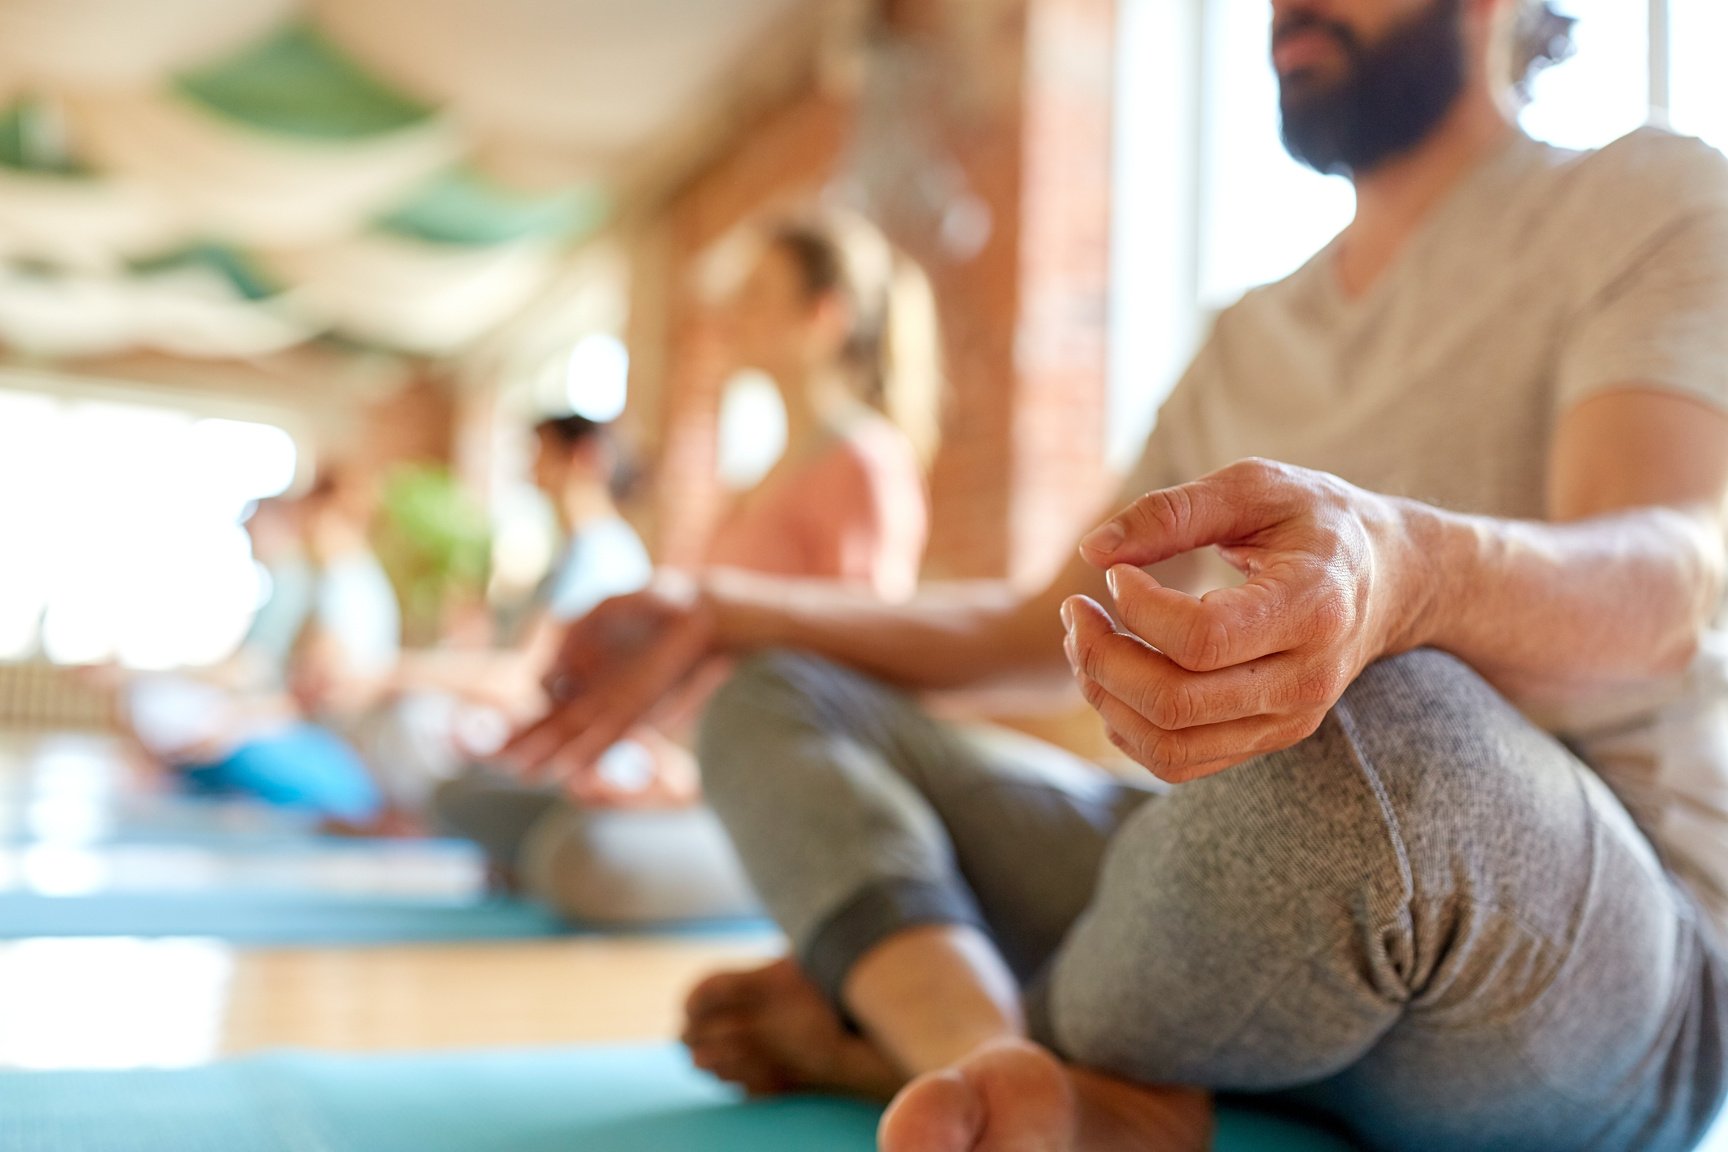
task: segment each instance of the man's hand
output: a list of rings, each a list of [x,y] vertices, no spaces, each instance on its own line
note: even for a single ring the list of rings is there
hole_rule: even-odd
[[[1210,775],[1257,755],[1286,748],[1308,737],[1362,669],[1378,658],[1415,646],[1430,582],[1399,503],[1353,487],[1331,475],[1260,460],[1246,460],[1186,485],[1147,494],[1082,541],[1082,555],[1107,572],[1120,626],[1093,599],[1074,596],[1062,605],[1068,657],[1085,697],[1104,718],[1114,745],[1165,781],[1183,782]],[[1246,583],[1197,598],[1161,585],[1140,568],[1210,545],[1247,577]]]
[[[569,628],[545,685],[553,705],[547,715],[515,736],[501,753],[500,760],[528,775],[563,780],[580,790],[580,776],[590,772],[601,753],[627,734],[710,653],[713,623],[696,585],[687,578],[662,572],[646,590],[606,601]]]

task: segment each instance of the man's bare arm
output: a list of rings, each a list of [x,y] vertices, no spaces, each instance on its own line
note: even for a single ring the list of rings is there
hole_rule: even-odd
[[[970,581],[929,587],[910,601],[893,605],[825,581],[794,581],[729,570],[712,572],[703,580],[704,598],[712,615],[716,646],[727,651],[790,648],[814,652],[912,690],[940,690],[1063,670],[1059,605],[1071,594],[1103,595],[1103,575],[1076,557],[1046,588],[1030,595],[1004,582]]]
[[[1697,401],[1674,394],[1628,389],[1594,397],[1565,418],[1558,432],[1550,475],[1549,523],[1486,520],[1410,508],[1414,532],[1434,561],[1435,591],[1420,633],[1423,641],[1459,655],[1516,700],[1539,707],[1580,702],[1600,691],[1683,672],[1720,601],[1725,564],[1721,510],[1728,491],[1728,417]]]
[[[601,753],[672,695],[709,655],[781,647],[809,651],[853,666],[911,690],[935,690],[1057,674],[1062,670],[1059,604],[1070,595],[1103,594],[1103,576],[1076,558],[1042,591],[1028,596],[1003,583],[970,582],[932,591],[903,604],[888,604],[828,582],[798,581],[726,570],[706,573],[699,585],[675,573],[662,572],[648,589],[604,603],[570,628],[546,685],[555,705],[543,718],[517,733],[499,761],[526,773],[553,776],[580,785]]]

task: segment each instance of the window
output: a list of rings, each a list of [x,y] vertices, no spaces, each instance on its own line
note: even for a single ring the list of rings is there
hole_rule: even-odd
[[[1671,123],[1676,130],[1700,136],[1719,148],[1728,149],[1728,75],[1721,58],[1722,45],[1728,42],[1728,4],[1721,0],[1668,0],[1668,24],[1669,32],[1667,84]]]
[[[1524,129],[1533,136],[1565,148],[1583,149],[1600,147],[1644,124],[1649,119],[1651,86],[1650,47],[1650,9],[1645,0],[1563,0],[1556,6],[1579,19],[1575,29],[1576,53],[1571,59],[1538,75],[1532,87],[1532,100],[1520,119]]]
[[[1355,195],[1348,180],[1320,175],[1293,160],[1284,149],[1280,134],[1277,78],[1270,61],[1271,6],[1269,0],[1216,0],[1207,5],[1202,150],[1203,192],[1200,300],[1210,310],[1227,306],[1250,287],[1285,277],[1303,264],[1351,221]]]
[[[15,659],[41,654],[58,663],[120,662],[138,668],[165,668],[218,661],[237,645],[265,591],[239,520],[248,502],[286,490],[295,475],[296,449],[282,428],[250,422],[204,418],[167,408],[0,391],[0,540],[5,540],[6,565],[0,565],[0,658]]]

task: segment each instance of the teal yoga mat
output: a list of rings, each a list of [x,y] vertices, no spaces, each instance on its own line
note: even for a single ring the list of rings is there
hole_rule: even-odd
[[[0,1073],[0,1152],[532,1152],[871,1152],[878,1110],[861,1102],[807,1097],[746,1102],[692,1070],[681,1051],[657,1047],[480,1052],[443,1055],[356,1057],[284,1053],[181,1071]],[[1221,1117],[1215,1148],[1221,1152],[1349,1152],[1348,1146],[1311,1130],[1266,1117],[1231,1112]]]
[[[535,903],[505,899],[459,901],[268,890],[182,893],[120,892],[61,897],[19,892],[0,893],[0,939],[53,936],[213,937],[241,944],[279,945],[365,944],[535,938],[599,931],[604,927],[572,928]],[[700,935],[773,932],[768,922],[752,919],[674,924],[630,931],[637,933]]]

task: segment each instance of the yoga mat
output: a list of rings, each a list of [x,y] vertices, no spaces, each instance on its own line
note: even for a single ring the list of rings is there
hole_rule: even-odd
[[[506,899],[460,901],[280,891],[181,893],[119,892],[65,897],[16,892],[0,893],[0,939],[51,936],[210,937],[250,945],[356,944],[537,938],[604,931],[606,927],[571,928],[538,904]],[[767,921],[749,919],[675,924],[628,930],[635,934],[702,935],[773,932]]]
[[[747,1102],[694,1071],[676,1048],[658,1046],[368,1057],[281,1053],[182,1071],[0,1073],[0,1149],[4,1152],[471,1152],[872,1152],[878,1109],[857,1102],[802,1096]],[[1216,1152],[1350,1152],[1348,1146],[1316,1132],[1262,1116],[1227,1113],[1221,1117]]]

